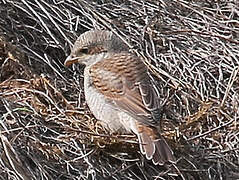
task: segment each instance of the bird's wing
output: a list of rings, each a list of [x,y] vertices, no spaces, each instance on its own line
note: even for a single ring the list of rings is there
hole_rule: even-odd
[[[117,108],[119,108],[132,116],[136,119],[144,124],[155,125],[158,121],[158,116],[160,115],[158,94],[156,89],[147,73],[147,68],[140,58],[128,53],[119,53],[107,58],[94,64],[90,69],[90,76],[92,81],[92,85],[101,93],[105,95],[109,101]]]

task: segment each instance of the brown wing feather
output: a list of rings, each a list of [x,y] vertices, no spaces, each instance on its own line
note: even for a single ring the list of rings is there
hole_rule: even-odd
[[[157,123],[153,115],[153,112],[158,110],[159,106],[158,97],[156,91],[151,82],[147,73],[147,68],[141,60],[137,57],[131,54],[127,53],[120,53],[112,56],[101,61],[92,66],[90,70],[90,75],[92,80],[92,84],[103,94],[116,105],[124,111],[125,111],[138,120],[143,123],[151,125]]]

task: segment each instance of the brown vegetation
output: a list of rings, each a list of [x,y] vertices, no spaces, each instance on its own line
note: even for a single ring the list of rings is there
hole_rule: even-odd
[[[192,1],[174,0],[170,1],[158,0],[138,0],[116,1],[101,0],[89,1],[84,0],[52,1],[36,1],[26,0],[16,1],[2,0],[0,4],[0,135],[1,142],[0,149],[0,179],[7,179],[148,179],[190,179],[194,180],[217,179],[239,179],[238,153],[239,143],[238,133],[239,109],[239,6],[238,1]],[[162,132],[170,143],[177,159],[176,164],[165,167],[155,166],[141,155],[134,135],[109,134],[93,117],[84,101],[82,67],[74,66],[70,69],[63,66],[64,61],[78,35],[87,30],[93,28],[110,30],[123,39],[133,52],[144,58],[159,88],[162,101]]]

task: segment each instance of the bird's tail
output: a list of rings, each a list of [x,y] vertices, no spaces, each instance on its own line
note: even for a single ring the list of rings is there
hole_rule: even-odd
[[[143,125],[138,125],[138,137],[140,145],[140,149],[141,153],[145,155],[148,160],[152,160],[152,162],[156,165],[163,165],[167,162],[175,162],[175,158],[171,149],[164,138],[160,134],[156,128],[150,127]]]

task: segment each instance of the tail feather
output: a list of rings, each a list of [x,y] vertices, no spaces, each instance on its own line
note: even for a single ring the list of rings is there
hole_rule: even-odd
[[[145,155],[147,156],[145,157],[149,160],[152,159],[152,158],[155,153],[155,145],[152,141],[150,137],[151,136],[149,136],[145,133],[141,133],[139,137],[138,137],[140,144],[140,149],[142,154]],[[149,142],[151,143],[148,143]]]
[[[169,146],[166,141],[158,132],[156,128],[149,127],[145,126],[141,126],[139,129],[138,133],[138,137],[140,145],[140,149],[141,153],[145,155],[148,160],[152,160],[152,162],[156,165],[162,165],[166,163],[167,162],[174,162],[175,160],[175,156],[174,158],[173,152]]]
[[[160,135],[158,135],[160,139],[158,139],[153,142],[155,145],[155,152],[152,159],[153,163],[156,164],[162,165],[166,162],[174,162],[175,160],[175,156],[174,158],[173,152],[169,146],[164,138]]]

